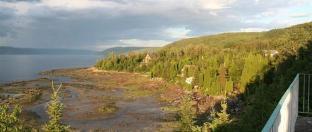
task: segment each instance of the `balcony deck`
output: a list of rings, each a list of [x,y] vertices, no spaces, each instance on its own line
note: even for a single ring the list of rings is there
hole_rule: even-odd
[[[312,117],[298,117],[296,122],[295,131],[296,132],[312,132]]]
[[[282,97],[265,125],[262,130],[262,132],[312,132],[312,101],[312,74],[297,74],[293,81]]]

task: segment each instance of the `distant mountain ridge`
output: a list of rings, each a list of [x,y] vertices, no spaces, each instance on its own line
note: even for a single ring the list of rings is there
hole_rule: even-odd
[[[124,54],[126,54],[130,52],[134,52],[138,53],[143,52],[152,52],[160,48],[158,47],[112,47],[114,48],[109,48],[100,52],[100,54],[105,55],[103,56],[108,56],[113,53],[117,55]]]
[[[107,56],[113,53],[117,55],[122,54],[126,54],[130,52],[144,52],[148,51],[151,52],[158,49],[158,47],[115,47],[106,49],[102,51],[98,51],[79,49],[57,49],[37,48],[22,48],[6,46],[0,46],[0,55],[15,55],[13,54],[20,55],[38,55],[42,54],[55,55],[102,55]]]
[[[73,49],[54,49],[36,48],[21,48],[5,46],[0,46],[0,55],[10,55],[15,54],[28,55],[45,54],[55,55],[59,54],[66,55],[83,55],[92,54],[96,54],[96,51],[89,50]]]

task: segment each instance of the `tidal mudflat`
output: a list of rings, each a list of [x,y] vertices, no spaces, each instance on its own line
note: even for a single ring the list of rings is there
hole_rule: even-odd
[[[70,125],[74,130],[81,131],[99,130],[100,131],[174,131],[177,127],[176,111],[172,110],[168,111],[167,107],[176,107],[171,103],[179,98],[180,89],[176,86],[160,80],[153,80],[146,76],[141,74],[122,72],[118,72],[100,71],[93,68],[77,68],[73,69],[63,69],[47,71],[41,73],[42,78],[34,80],[9,83],[0,85],[0,89],[3,96],[0,103],[11,103],[9,104],[20,103],[23,107],[23,117],[30,122],[28,123],[38,127],[49,119],[46,112],[46,108],[49,100],[51,80],[55,80],[56,85],[62,83],[61,99],[64,104],[63,119],[63,123]]]

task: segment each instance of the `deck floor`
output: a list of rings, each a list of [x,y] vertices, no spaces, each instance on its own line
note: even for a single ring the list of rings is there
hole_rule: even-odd
[[[296,124],[295,131],[298,132],[312,132],[312,117],[298,117],[297,122],[296,120]]]

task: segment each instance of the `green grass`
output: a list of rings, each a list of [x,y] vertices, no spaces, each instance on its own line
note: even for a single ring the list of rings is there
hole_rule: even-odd
[[[132,99],[136,99],[142,97],[150,96],[154,94],[154,91],[143,89],[139,88],[136,86],[132,86],[130,87],[126,87],[126,93],[124,95],[125,97],[131,100]]]
[[[101,113],[106,114],[110,114],[114,113],[118,111],[118,107],[117,107],[115,102],[112,102],[105,104],[98,108],[98,111]]]
[[[179,107],[173,106],[165,106],[160,108],[162,109],[161,110],[168,112],[177,112],[179,109]]]

